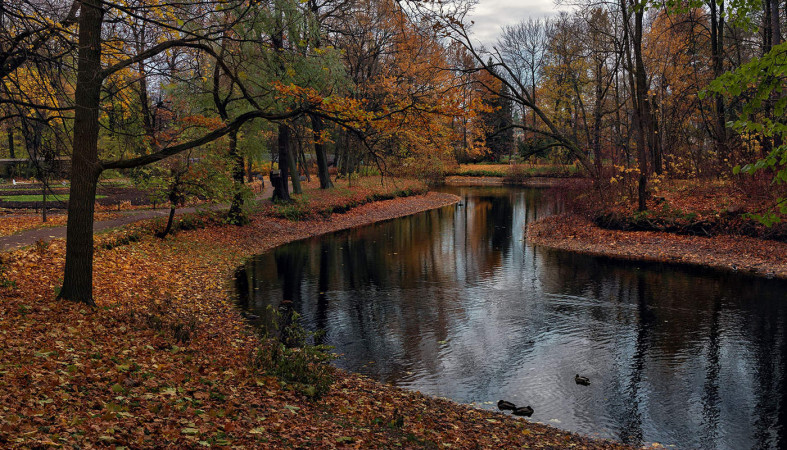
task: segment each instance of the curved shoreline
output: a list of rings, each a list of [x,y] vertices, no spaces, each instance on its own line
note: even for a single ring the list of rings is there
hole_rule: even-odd
[[[512,186],[538,188],[547,188],[558,187],[586,182],[585,178],[569,177],[544,177],[538,176],[526,178],[524,181],[516,183],[507,183],[503,177],[484,177],[457,175],[452,175],[445,178],[444,184],[450,186]]]
[[[357,373],[336,369],[340,375],[335,383],[343,389],[359,390],[365,393],[375,392],[387,397],[395,397],[406,403],[414,403],[416,408],[425,408],[447,417],[454,415],[460,420],[482,421],[482,429],[487,432],[507,434],[513,431],[517,437],[544,439],[543,448],[562,448],[563,444],[580,449],[591,448],[613,449],[631,447],[616,441],[584,435],[538,422],[525,421],[501,412],[482,409],[441,397],[433,396],[387,384]],[[453,194],[430,191],[426,194],[398,199],[372,202],[352,209],[352,213],[359,213],[359,218],[339,217],[335,215],[326,221],[329,226],[317,233],[307,232],[302,234],[301,226],[307,222],[294,223],[297,229],[285,239],[277,241],[275,245],[258,247],[245,257],[244,261],[249,258],[296,241],[391,220],[453,205],[459,202],[461,198]],[[397,201],[405,202],[404,208],[394,210],[388,208],[388,203]],[[499,444],[505,446],[512,445],[516,446],[515,441],[504,441]],[[481,182],[470,186],[483,186],[488,184]],[[545,185],[529,187],[551,187],[555,184]],[[560,182],[560,178],[549,179]],[[233,302],[234,296],[227,296]],[[480,446],[477,440],[474,447]],[[230,279],[234,271],[226,278]],[[401,403],[396,409],[402,409]],[[445,419],[449,424],[453,421]],[[453,427],[458,428],[455,422]]]
[[[664,232],[642,231],[626,231],[602,229],[590,221],[572,214],[561,214],[540,219],[527,225],[527,240],[532,244],[589,255],[618,259],[687,265],[726,272],[737,272],[759,277],[787,279],[787,258],[780,257],[787,252],[787,243],[768,241],[749,237],[724,235],[711,237],[687,236]]]
[[[46,248],[30,248],[4,253],[5,282],[14,286],[0,295],[0,323],[8,352],[0,361],[5,389],[18,395],[0,396],[0,441],[23,448],[54,440],[64,445],[103,442],[137,448],[194,447],[198,441],[249,448],[309,447],[332,448],[348,445],[367,447],[438,447],[445,443],[460,448],[522,447],[631,448],[623,444],[597,439],[376,382],[361,375],[338,371],[332,389],[317,402],[297,394],[253,361],[265,342],[239,313],[229,282],[236,268],[248,258],[288,242],[404,216],[457,203],[459,196],[433,192],[422,195],[368,203],[328,219],[294,222],[259,213],[248,226],[218,225],[179,233],[164,240],[147,235],[139,241],[96,251],[94,297],[99,307],[93,310],[55,299],[52,293],[62,277],[64,241],[55,240]],[[75,391],[70,383],[45,383],[33,390],[25,388],[30,379],[75,380],[81,387]],[[42,417],[70,417],[72,422],[48,420],[46,428],[40,428]],[[49,400],[34,411],[28,407],[43,395]],[[21,411],[9,420],[4,411]]]

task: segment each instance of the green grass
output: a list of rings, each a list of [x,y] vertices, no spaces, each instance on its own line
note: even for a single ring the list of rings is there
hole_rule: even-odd
[[[0,196],[0,200],[10,202],[43,202],[43,196],[39,194],[33,195],[27,195],[5,196]],[[53,195],[49,194],[51,195],[47,195],[47,201],[66,201],[70,198],[68,194],[57,195]],[[96,199],[103,198],[107,197],[104,195],[96,195]]]
[[[490,164],[464,164],[450,174],[454,175],[482,177],[496,177],[505,178],[513,175],[512,168],[518,171],[516,175],[520,177],[566,177],[575,176],[579,169],[573,165],[560,165],[556,164],[531,166],[527,165],[516,165],[512,166],[505,164]]]
[[[487,170],[483,169],[468,169],[466,170],[462,170],[457,172],[458,175],[476,177],[504,177],[508,175],[508,171],[500,170],[495,170],[491,169]]]

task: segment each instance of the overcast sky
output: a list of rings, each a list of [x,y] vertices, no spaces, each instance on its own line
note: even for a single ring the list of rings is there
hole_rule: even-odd
[[[487,45],[493,44],[496,40],[502,26],[515,24],[530,17],[541,17],[556,14],[558,10],[553,0],[479,0],[478,4],[469,18],[476,22],[473,26],[473,33],[478,40]]]

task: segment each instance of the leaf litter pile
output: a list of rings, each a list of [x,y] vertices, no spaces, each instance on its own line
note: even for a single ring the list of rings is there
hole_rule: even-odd
[[[787,278],[787,243],[771,241],[744,236],[720,235],[711,237],[683,235],[666,232],[648,231],[625,231],[604,229],[597,226],[588,219],[570,214],[562,214],[541,219],[528,225],[527,240],[534,244],[592,255],[633,260],[684,264],[729,271],[738,271],[771,278]]]
[[[567,213],[543,218],[528,224],[527,237],[531,243],[574,252],[620,259],[683,264],[726,271],[743,272],[758,276],[787,279],[787,215],[781,217],[781,223],[768,227],[748,215],[766,211],[773,203],[772,193],[763,187],[764,180],[747,177],[736,181],[726,180],[667,180],[653,188],[655,194],[647,201],[648,211],[636,212],[635,197],[599,197],[589,183],[584,187],[564,185],[552,192],[567,201]],[[610,199],[619,201],[610,203]]]
[[[64,241],[3,254],[0,281],[0,447],[48,448],[106,447],[127,448],[225,446],[244,448],[318,447],[493,448],[623,448],[618,444],[586,438],[545,426],[383,385],[361,376],[336,370],[330,391],[316,401],[291,388],[257,362],[258,349],[267,345],[241,316],[230,296],[231,274],[247,258],[292,240],[392,218],[453,203],[458,199],[450,194],[429,194],[370,203],[333,217],[295,222],[262,214],[256,215],[249,226],[212,225],[159,240],[133,226],[98,238],[95,262],[95,309],[55,300],[64,264]],[[143,237],[130,240],[123,233]]]

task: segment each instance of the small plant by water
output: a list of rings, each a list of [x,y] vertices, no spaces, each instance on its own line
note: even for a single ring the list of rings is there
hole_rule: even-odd
[[[283,202],[277,201],[274,205],[273,210],[275,215],[291,221],[298,221],[307,218],[311,212],[308,200],[305,196],[293,196],[293,200],[289,202]]]
[[[266,338],[256,353],[254,360],[255,367],[279,378],[282,385],[313,399],[319,398],[328,392],[333,382],[334,368],[328,363],[336,357],[331,351],[332,346],[317,344],[321,333],[311,332],[303,328],[299,321],[300,315],[296,312],[280,312],[269,306],[268,310],[271,318],[264,331]]]

